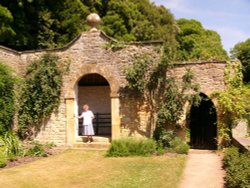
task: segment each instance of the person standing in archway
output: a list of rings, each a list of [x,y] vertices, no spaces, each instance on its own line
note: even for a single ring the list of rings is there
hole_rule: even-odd
[[[83,118],[83,123],[84,135],[87,136],[87,141],[88,139],[87,143],[92,143],[90,142],[94,140],[93,139],[92,136],[94,135],[93,122],[93,120],[95,117],[92,111],[88,109],[90,108],[89,107],[86,103],[84,106],[83,104],[83,110],[82,114],[77,118],[80,118],[78,119]]]

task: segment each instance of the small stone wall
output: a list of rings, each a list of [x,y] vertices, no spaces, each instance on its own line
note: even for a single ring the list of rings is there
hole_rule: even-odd
[[[241,120],[241,121],[236,124],[236,125],[232,130],[232,140],[234,145],[240,148],[244,151],[250,151],[250,139],[248,135],[248,124],[247,120]]]

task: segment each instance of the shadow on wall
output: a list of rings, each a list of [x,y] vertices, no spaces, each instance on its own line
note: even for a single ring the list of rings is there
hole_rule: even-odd
[[[120,103],[121,109],[120,108],[121,120],[121,128],[122,136],[132,136],[145,137],[149,137],[152,135],[153,127],[152,127],[154,119],[153,113],[150,109],[142,95],[138,94],[137,92],[129,91],[126,88],[126,91],[121,91]]]

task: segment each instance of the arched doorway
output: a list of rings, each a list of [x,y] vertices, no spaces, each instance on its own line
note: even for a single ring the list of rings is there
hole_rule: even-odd
[[[77,98],[78,114],[82,114],[82,107],[84,104],[88,104],[95,115],[95,118],[93,122],[96,137],[97,136],[111,136],[111,106],[110,91],[110,87],[108,81],[102,76],[98,74],[94,73],[95,74],[88,74],[83,76],[78,82],[78,94]],[[79,136],[83,135],[82,120],[83,119],[79,119],[78,126],[78,136]]]
[[[192,105],[190,115],[190,144],[192,148],[199,149],[217,149],[217,121],[216,110],[214,105],[212,101],[206,95],[201,93],[200,95],[201,99],[200,105],[196,106]]]

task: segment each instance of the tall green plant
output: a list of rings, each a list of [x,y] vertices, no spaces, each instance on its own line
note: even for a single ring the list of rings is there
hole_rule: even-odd
[[[62,75],[65,70],[65,66],[64,62],[60,62],[57,56],[50,54],[44,54],[40,59],[33,61],[27,69],[27,71],[20,97],[19,120],[19,133],[22,138],[31,137],[35,129],[39,129],[40,124],[48,118],[53,111],[58,107],[60,99],[61,88],[62,82]]]
[[[227,87],[224,91],[214,92],[211,96],[217,100],[217,105],[218,127],[219,139],[218,141],[220,146],[226,146],[230,145],[232,135],[231,134],[231,130],[233,125],[239,120],[245,118],[249,119],[250,111],[250,104],[249,100],[250,94],[250,87],[243,85],[242,79],[241,66],[240,62],[229,62],[225,70],[225,78]]]
[[[14,113],[15,108],[14,104],[15,100],[14,101],[15,97],[14,89],[15,79],[11,72],[11,70],[5,65],[1,63],[0,64],[0,135],[2,135],[11,128],[12,121]]]
[[[136,91],[140,91],[142,95],[147,100],[152,114],[156,114],[156,119],[152,123],[152,130],[156,129],[162,130],[161,127],[171,126],[175,126],[183,113],[183,107],[186,101],[197,101],[197,95],[199,88],[198,84],[192,83],[193,73],[189,69],[184,75],[181,82],[177,81],[174,76],[170,74],[171,69],[174,67],[173,60],[175,56],[175,52],[174,47],[170,47],[166,45],[163,50],[163,53],[160,59],[154,59],[149,56],[145,56],[142,58],[136,61],[133,65],[126,69],[126,78],[128,82],[128,88]]]
[[[18,156],[22,155],[23,149],[22,145],[19,139],[16,134],[11,131],[9,131],[5,133],[4,136],[0,137],[0,147],[5,155],[8,159],[13,159],[17,157]]]

